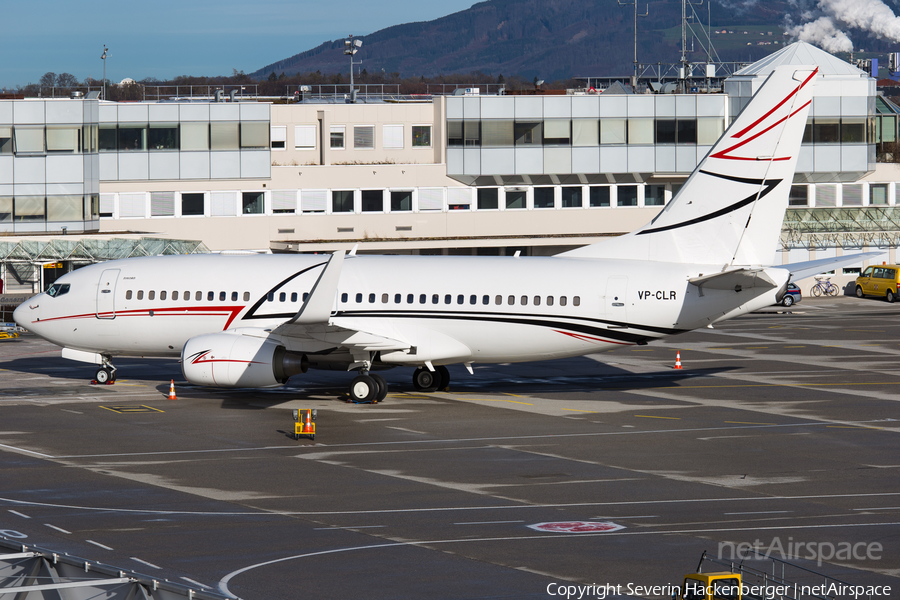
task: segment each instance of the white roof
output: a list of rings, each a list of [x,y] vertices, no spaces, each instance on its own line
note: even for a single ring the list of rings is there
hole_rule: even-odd
[[[736,72],[734,76],[748,76],[769,75],[777,66],[788,65],[819,65],[820,74],[827,77],[841,76],[857,78],[868,76],[865,72],[817,47],[806,42],[798,41]]]

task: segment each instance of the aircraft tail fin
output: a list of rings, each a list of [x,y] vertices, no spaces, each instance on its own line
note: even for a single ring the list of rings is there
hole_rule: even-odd
[[[571,251],[561,256],[601,258],[621,258],[704,264],[739,265],[763,265],[771,261],[777,246],[812,96],[813,80],[818,72],[816,67],[783,66],[775,69],[753,98],[694,171],[675,197],[650,223],[632,233]]]

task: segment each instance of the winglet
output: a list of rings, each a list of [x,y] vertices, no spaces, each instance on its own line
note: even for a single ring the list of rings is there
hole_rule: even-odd
[[[319,278],[313,286],[307,299],[296,315],[290,322],[301,324],[326,323],[330,317],[333,309],[345,253],[341,250],[332,254]]]

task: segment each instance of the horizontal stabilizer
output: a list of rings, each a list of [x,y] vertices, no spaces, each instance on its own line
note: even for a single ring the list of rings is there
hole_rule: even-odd
[[[792,281],[797,281],[801,279],[828,271],[844,265],[859,263],[868,258],[884,255],[883,251],[868,252],[820,259],[815,260],[784,265],[776,265],[771,268],[785,269],[790,271]]]
[[[739,268],[722,272],[688,279],[690,283],[702,289],[731,290],[738,292],[745,289],[758,288],[770,289],[778,286],[762,269]]]

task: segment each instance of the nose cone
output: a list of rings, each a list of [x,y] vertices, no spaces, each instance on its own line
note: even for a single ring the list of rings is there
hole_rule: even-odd
[[[34,322],[38,320],[39,304],[36,296],[27,300],[16,308],[13,313],[13,319],[18,326],[34,331]]]

